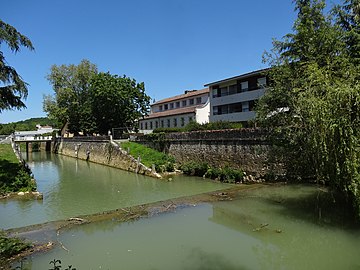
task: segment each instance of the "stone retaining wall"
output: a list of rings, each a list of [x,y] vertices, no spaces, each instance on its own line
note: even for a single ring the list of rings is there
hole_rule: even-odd
[[[76,138],[77,139],[58,138],[55,142],[53,149],[56,153],[80,159],[117,168],[153,177],[160,178],[161,176],[147,167],[123,150],[115,143],[105,140],[95,140],[83,138],[84,139]]]
[[[180,163],[191,161],[198,162],[205,162],[215,167],[223,167],[227,166],[244,170],[246,172],[257,177],[262,177],[266,175],[284,175],[284,169],[282,164],[273,153],[273,148],[266,139],[266,132],[259,129],[235,129],[231,130],[205,131],[174,133],[165,134],[163,139],[153,141],[142,138],[138,138],[138,142],[171,155]]]

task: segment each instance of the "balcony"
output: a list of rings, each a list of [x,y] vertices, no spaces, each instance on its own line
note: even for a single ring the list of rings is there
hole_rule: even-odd
[[[249,101],[258,99],[262,96],[263,96],[265,92],[265,88],[261,88],[255,90],[238,93],[230,95],[221,96],[221,97],[212,98],[211,102],[212,106],[217,106],[229,104],[233,103]]]
[[[243,122],[248,121],[255,118],[256,116],[256,112],[254,111],[248,111],[246,112],[241,112],[224,114],[210,115],[210,122],[226,121],[233,122]]]

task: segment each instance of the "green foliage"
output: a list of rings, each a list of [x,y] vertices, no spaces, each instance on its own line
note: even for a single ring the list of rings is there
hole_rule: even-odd
[[[203,177],[210,167],[209,166],[207,163],[198,163],[194,162],[190,161],[192,162],[188,162],[181,165],[180,168],[183,172],[184,174]]]
[[[135,80],[125,76],[121,77],[107,73],[98,73],[96,65],[92,64],[87,60],[83,60],[79,65],[70,65],[52,66],[51,71],[47,78],[52,85],[55,95],[44,96],[43,106],[44,111],[48,113],[49,118],[54,119],[61,123],[68,123],[69,131],[76,134],[80,132],[87,134],[97,133],[106,134],[114,127],[123,127],[130,128],[134,126],[134,122],[148,112],[150,99],[145,93],[144,83],[136,83]]]
[[[190,121],[185,127],[181,128],[158,128],[154,130],[153,129],[153,133],[163,133],[184,132],[188,132],[206,130],[214,130],[235,129],[239,129],[243,127],[241,123],[237,123],[227,122],[223,121],[200,124],[194,121]]]
[[[360,8],[360,4],[359,0],[345,0],[343,5],[338,5],[333,9],[333,13],[335,16],[337,25],[343,30],[342,35],[343,33],[343,39],[346,43],[351,61],[356,65],[360,65]]]
[[[15,131],[36,130],[36,125],[40,124],[42,126],[51,126],[54,128],[59,128],[61,127],[58,122],[55,121],[45,117],[42,117],[38,118],[31,118],[26,120],[4,124],[0,124],[0,135],[8,135],[14,132]]]
[[[51,270],[60,270],[62,268],[61,264],[62,264],[61,260],[57,259],[55,259],[49,262],[49,264],[52,265],[52,268],[48,269]],[[72,265],[70,265],[66,268],[64,269],[67,270],[76,270],[76,268],[73,268]]]
[[[332,22],[344,19],[339,17],[333,19],[324,15],[324,2],[316,0],[304,1],[295,1],[298,17],[294,25],[294,33],[286,35],[282,41],[275,41],[272,53],[266,54],[266,61],[273,67],[268,74],[271,80],[271,88],[259,102],[258,111],[258,120],[261,125],[268,128],[273,134],[274,143],[282,146],[289,176],[298,179],[313,178],[326,183],[346,194],[354,204],[356,211],[360,214],[360,151],[359,147],[360,141],[360,69],[348,38],[351,33],[343,27]],[[352,9],[338,7],[334,13],[336,17],[340,8],[343,14]],[[360,45],[360,38],[357,46]]]
[[[137,83],[135,80],[125,76],[121,77],[107,73],[100,73],[93,77],[90,83],[89,103],[98,133],[105,134],[114,127],[121,127],[132,128],[137,120],[142,116],[148,112],[150,101],[150,97],[145,94],[145,88],[144,83]]]
[[[5,260],[31,247],[31,245],[18,238],[15,238],[7,237],[3,231],[0,231],[0,261]]]
[[[180,168],[183,172],[183,173],[188,175],[195,176],[204,177],[221,181],[221,182],[234,183],[242,181],[243,177],[243,171],[238,169],[234,169],[229,167],[219,168],[212,167],[206,163],[199,163],[191,161],[192,162],[187,162],[181,165]]]
[[[152,134],[161,133],[169,133],[184,132],[184,128],[157,128],[152,131],[154,132],[145,136],[148,136]]]
[[[25,191],[32,191],[36,190],[36,183],[32,179],[29,173],[29,171],[24,168],[18,161],[10,145],[6,144],[0,144],[0,194],[12,192]]]
[[[1,84],[0,91],[0,114],[2,110],[20,109],[26,107],[22,100],[26,98],[28,93],[27,85],[13,67],[9,66],[4,56],[2,51],[0,51],[0,80]],[[25,47],[31,50],[35,50],[31,42],[27,37],[23,35],[10,25],[4,22],[0,18],[0,47],[3,42],[8,46],[11,51],[15,53],[19,51],[21,46]]]
[[[166,171],[170,172],[174,171],[175,159],[171,156],[167,155],[163,153],[137,143],[131,142],[121,142],[121,148],[125,150],[129,150],[130,155],[131,155],[135,158],[140,157],[143,164],[151,168],[154,163],[156,171],[161,173]]]
[[[78,132],[82,131],[86,133],[91,133],[95,128],[94,120],[90,109],[89,98],[90,80],[98,73],[96,65],[87,60],[82,60],[79,65],[53,65],[47,79],[53,87],[55,94],[55,96],[50,95],[44,96],[43,107],[44,111],[48,113],[49,118],[57,121],[63,124],[67,122],[70,132],[78,133]]]

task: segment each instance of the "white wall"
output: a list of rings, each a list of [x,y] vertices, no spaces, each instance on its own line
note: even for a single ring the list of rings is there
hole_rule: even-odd
[[[196,118],[196,122],[202,124],[208,123],[209,122],[210,112],[210,103],[209,98],[206,103],[203,107],[199,108],[196,108],[196,113],[195,111]]]

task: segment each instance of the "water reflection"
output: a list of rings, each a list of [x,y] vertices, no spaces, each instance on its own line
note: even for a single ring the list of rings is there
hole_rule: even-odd
[[[174,181],[168,182],[143,176],[113,168],[67,157],[54,155],[44,152],[36,152],[29,156],[28,163],[37,181],[39,191],[44,194],[43,202],[29,200],[25,201],[10,200],[0,201],[0,228],[6,228],[19,227],[27,225],[68,218],[73,216],[96,213],[119,208],[163,200],[217,190],[229,187],[227,185],[201,179],[182,176],[174,177]]]
[[[318,191],[315,187],[297,187],[272,187],[244,192],[236,200],[219,202],[180,209],[174,213],[162,214],[149,218],[120,224],[115,221],[102,222],[84,225],[63,233],[58,238],[70,252],[57,248],[47,255],[31,257],[32,269],[42,269],[54,258],[60,258],[68,264],[72,264],[79,269],[223,269],[358,269],[360,262],[358,254],[360,247],[360,228],[345,229],[342,225],[315,222],[318,213],[310,210],[312,217],[302,214],[302,211],[308,212],[308,208],[300,209],[305,205],[312,205],[312,203],[302,201],[313,197]],[[300,212],[299,216],[294,213],[297,207]],[[269,224],[262,228],[260,224]]]

